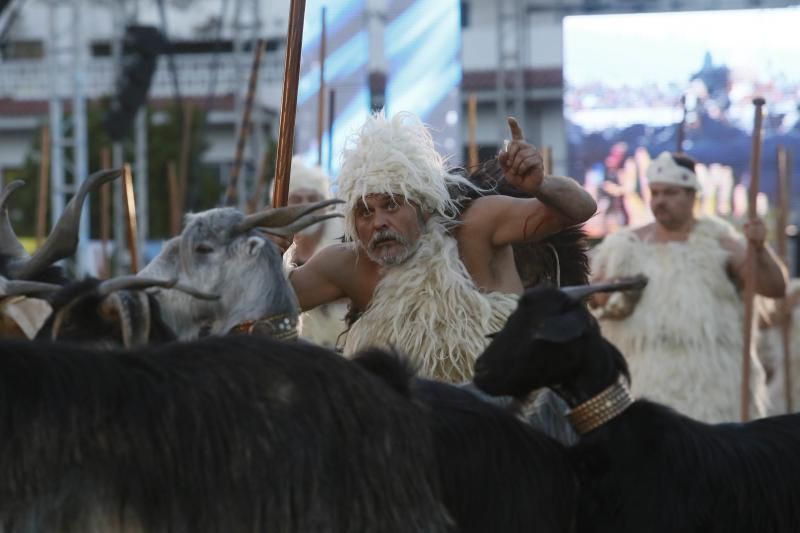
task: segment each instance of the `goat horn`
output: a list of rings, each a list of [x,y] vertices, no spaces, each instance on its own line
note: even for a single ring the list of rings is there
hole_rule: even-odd
[[[256,226],[273,228],[280,227],[284,227],[313,212],[326,207],[344,202],[338,199],[332,199],[313,203],[271,209],[248,215],[235,227],[235,231],[241,233],[248,231]]]
[[[598,292],[611,292],[633,290],[643,290],[647,284],[648,278],[643,275],[631,276],[633,277],[622,278],[616,281],[586,285],[582,285],[563,287],[560,290],[576,301],[580,301]]]
[[[124,347],[131,348],[148,344],[151,325],[151,316],[148,297],[140,291],[135,291],[131,293],[115,292],[104,298],[100,308],[100,313],[113,321],[115,313],[120,327]]]
[[[179,282],[172,287],[172,290],[176,290],[184,293],[197,299],[206,300],[218,300],[222,297],[217,294],[203,292],[195,289],[184,284]]]
[[[264,232],[275,235],[287,237],[307,227],[322,221],[333,218],[341,218],[343,215],[336,213],[324,215],[306,215],[283,227],[267,227],[259,228]]]
[[[140,290],[155,287],[171,288],[177,283],[177,279],[157,279],[140,277],[133,275],[116,277],[102,282],[97,286],[97,294],[101,297],[105,297],[117,291],[124,290]]]
[[[101,186],[119,177],[122,173],[121,169],[98,171],[85,179],[77,192],[65,207],[62,214],[44,243],[34,255],[28,259],[17,261],[9,265],[11,277],[21,279],[29,279],[57,261],[74,253],[78,244],[78,233],[82,208],[87,195]]]
[[[40,282],[15,280],[9,280],[4,283],[0,283],[0,298],[21,295],[30,295],[57,291],[63,288],[60,285]]]
[[[17,259],[27,257],[27,253],[14,232],[9,219],[6,203],[14,191],[26,184],[20,180],[16,180],[6,185],[0,193],[0,255],[10,258]]]

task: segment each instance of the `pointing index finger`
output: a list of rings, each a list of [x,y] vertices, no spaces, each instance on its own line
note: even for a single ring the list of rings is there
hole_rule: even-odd
[[[524,135],[522,130],[518,123],[514,117],[508,117],[507,121],[512,135],[512,140],[519,141],[524,140]]]

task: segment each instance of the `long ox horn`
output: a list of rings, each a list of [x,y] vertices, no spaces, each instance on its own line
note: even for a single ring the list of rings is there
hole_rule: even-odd
[[[235,228],[236,232],[243,233],[257,227],[268,233],[281,236],[287,236],[319,222],[332,218],[342,217],[342,214],[334,213],[322,215],[312,213],[320,209],[344,202],[337,198],[314,203],[270,209],[246,216]]]
[[[87,195],[101,186],[119,177],[122,173],[121,169],[98,171],[85,179],[77,192],[65,207],[63,212],[45,241],[32,257],[18,260],[11,263],[8,268],[10,277],[20,279],[29,279],[57,261],[73,254],[77,247],[81,211]]]
[[[97,288],[97,294],[102,297],[105,297],[116,291],[125,290],[142,290],[155,287],[159,287],[176,290],[183,292],[195,298],[205,300],[216,300],[221,297],[216,294],[207,293],[199,291],[179,282],[175,279],[159,279],[133,276],[122,276],[114,278],[101,282]]]
[[[0,280],[0,298],[20,295],[24,295],[28,296],[38,294],[54,292],[63,289],[61,285],[40,282],[17,280]]]
[[[611,282],[563,287],[560,290],[565,293],[574,300],[579,301],[583,300],[596,293],[603,292],[612,292],[634,290],[643,290],[647,284],[648,278],[643,275],[638,275]]]
[[[15,259],[26,258],[28,255],[24,248],[17,237],[10,223],[9,217],[6,204],[11,195],[19,188],[25,185],[24,181],[16,180],[6,185],[0,193],[0,255],[8,258]]]

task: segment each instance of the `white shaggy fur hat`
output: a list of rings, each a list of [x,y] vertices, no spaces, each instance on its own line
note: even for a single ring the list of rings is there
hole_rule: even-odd
[[[306,165],[299,156],[294,156],[291,162],[289,189],[290,193],[299,189],[311,189],[321,194],[323,198],[327,199],[330,195],[330,180],[321,167],[315,165],[311,166]]]
[[[700,186],[697,176],[692,170],[678,164],[670,153],[665,151],[650,163],[647,169],[647,177],[650,184],[664,184],[699,190]]]
[[[339,178],[339,194],[345,202],[345,230],[348,237],[356,239],[354,209],[358,202],[364,202],[367,196],[373,194],[386,194],[402,196],[415,203],[425,212],[436,214],[453,221],[458,215],[458,201],[451,197],[449,188],[456,186],[475,187],[465,178],[456,174],[449,173],[444,160],[435,149],[433,139],[424,124],[411,112],[400,112],[388,120],[381,111],[370,116],[357,134],[349,139],[342,155],[342,163]]]

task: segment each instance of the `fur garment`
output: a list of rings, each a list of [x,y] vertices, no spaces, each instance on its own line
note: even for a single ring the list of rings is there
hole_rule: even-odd
[[[788,413],[785,392],[785,369],[784,352],[779,312],[780,300],[762,299],[762,303],[766,304],[769,323],[763,325],[758,341],[758,354],[763,364],[769,371],[768,389],[770,402],[769,415],[776,415]],[[800,279],[795,278],[790,280],[787,286],[787,292],[789,303],[791,307],[791,322],[789,331],[790,366],[790,385],[792,392],[792,412],[800,412],[800,309],[797,304],[800,293]]]
[[[347,335],[344,352],[348,356],[368,347],[396,348],[408,354],[413,364],[418,367],[420,376],[455,383],[467,382],[472,378],[474,362],[488,344],[486,335],[501,330],[508,317],[516,307],[517,295],[494,292],[485,294],[477,288],[460,258],[456,239],[450,236],[443,221],[433,216],[428,222],[414,255],[403,264],[390,268],[375,289],[372,301],[363,314],[352,326]]]
[[[607,237],[594,251],[592,261],[593,272],[601,271],[606,279],[643,273],[650,279],[640,300],[629,316],[619,320],[601,319],[603,335],[626,355],[631,371],[633,393],[670,406],[687,415],[708,423],[740,421],[740,394],[742,369],[743,303],[726,270],[729,254],[720,244],[720,237],[739,234],[728,223],[716,218],[703,218],[698,220],[686,242],[654,243],[643,242],[632,229],[625,229]],[[751,417],[765,416],[767,401],[765,373],[753,347],[751,351]]]

